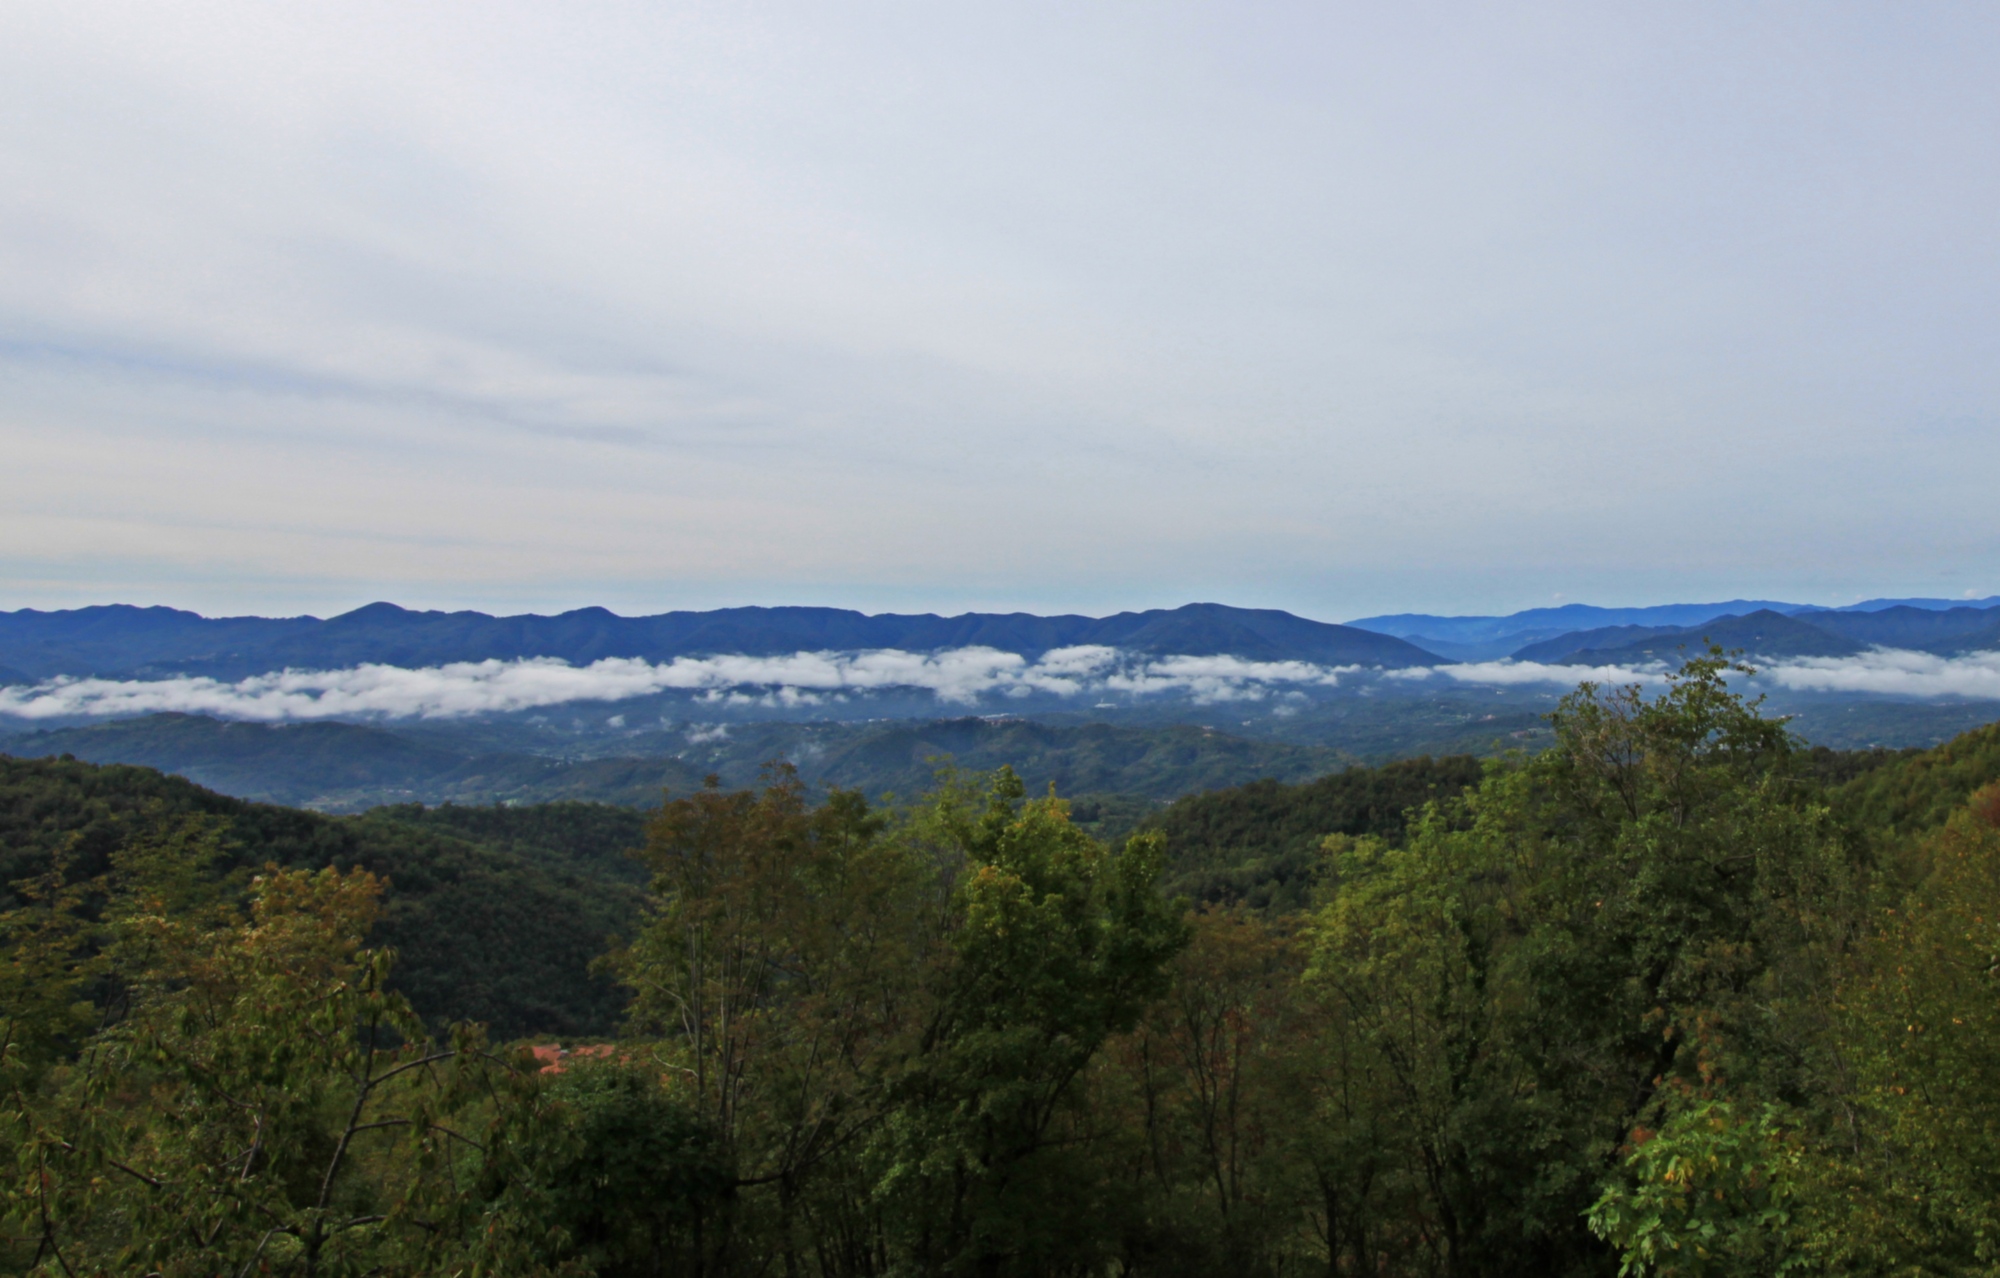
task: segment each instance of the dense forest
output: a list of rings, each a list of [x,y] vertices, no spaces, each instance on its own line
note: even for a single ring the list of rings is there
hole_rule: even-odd
[[[2000,923],[2000,733],[1988,728],[1924,753],[1814,751],[1728,686],[1739,668],[1711,653],[1656,695],[1584,685],[1550,715],[1553,746],[1530,757],[1427,759],[1187,797],[1112,834],[1113,817],[1027,790],[1011,770],[943,774],[931,793],[901,806],[812,791],[781,767],[752,789],[697,788],[646,814],[579,803],[518,809],[392,808],[343,819],[226,799],[148,770],[33,759],[0,769],[5,1114],[0,1269],[35,1274],[1067,1275],[1976,1274],[2000,1269]]]

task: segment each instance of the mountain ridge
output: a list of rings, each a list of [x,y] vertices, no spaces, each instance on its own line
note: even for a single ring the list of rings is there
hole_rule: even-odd
[[[1770,610],[1713,618],[1692,627],[1613,626],[1563,635],[1524,646],[1509,654],[1512,659],[1554,665],[1609,665],[1671,660],[1683,649],[1698,652],[1711,643],[1761,658],[1853,656],[1872,648],[1893,648],[1949,656],[2000,648],[2000,607],[1935,610],[1899,605],[1879,610],[1855,612],[1819,611],[1789,615]]]
[[[130,679],[193,675],[236,679],[283,668],[336,669],[371,663],[402,666],[551,657],[581,665],[611,657],[659,661],[714,654],[769,656],[805,651],[887,649],[930,651],[983,645],[1033,658],[1053,649],[1094,643],[1157,655],[1215,655],[1404,668],[1442,664],[1443,658],[1418,646],[1367,630],[1307,619],[1286,612],[1202,603],[1094,618],[1075,615],[993,614],[876,614],[817,607],[758,607],[672,612],[628,619],[596,606],[549,616],[411,610],[377,602],[331,618],[208,618],[180,610],[112,605],[65,611],[0,613],[0,665],[31,681],[64,675]]]
[[[1958,613],[2000,608],[2000,595],[1983,599],[1877,598],[1838,607],[1743,599],[1712,603],[1651,605],[1627,608],[1610,608],[1578,603],[1525,610],[1510,614],[1450,616],[1416,613],[1387,614],[1350,620],[1347,625],[1394,636],[1457,661],[1481,661],[1510,656],[1530,660],[1546,660],[1523,655],[1528,646],[1564,655],[1586,645],[1586,637],[1616,629],[1646,629],[1657,635],[1687,630],[1721,618],[1739,617],[1766,610],[1786,616],[1810,618],[1841,635],[1879,632],[1886,627],[1870,628],[1866,619],[1890,612],[1902,619],[1918,613]],[[1863,642],[1894,646],[1922,646],[1869,638]],[[1923,625],[1904,622],[1901,629],[1928,634]],[[1841,624],[1852,618],[1861,623],[1853,632]],[[1991,614],[2000,624],[2000,610]]]

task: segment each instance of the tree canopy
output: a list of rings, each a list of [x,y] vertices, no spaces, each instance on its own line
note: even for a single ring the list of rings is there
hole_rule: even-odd
[[[2000,922],[2000,760],[1980,737],[1926,755],[1837,758],[1802,748],[1783,723],[1730,689],[1742,669],[1717,651],[1689,661],[1662,691],[1582,685],[1550,715],[1551,748],[1531,758],[1440,760],[1186,801],[1117,845],[1096,839],[1056,794],[1031,795],[1013,772],[951,773],[903,807],[812,792],[780,765],[757,788],[672,795],[640,828],[585,804],[507,812],[401,808],[339,823],[51,760],[10,774],[0,1056],[0,1268],[27,1273],[798,1275],[1561,1275],[1990,1274],[2000,1268]],[[524,1040],[481,1010],[480,971],[535,931],[563,883],[580,893],[629,893],[615,927],[585,940],[618,1021]]]

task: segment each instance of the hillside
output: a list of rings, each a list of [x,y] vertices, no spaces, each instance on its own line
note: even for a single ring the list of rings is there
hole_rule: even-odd
[[[1285,612],[1202,604],[1095,618],[1022,614],[874,615],[834,608],[752,607],[622,618],[602,608],[584,608],[554,616],[414,611],[378,602],[329,619],[204,618],[188,611],[115,605],[65,611],[0,613],[0,663],[37,680],[66,674],[132,678],[184,673],[234,679],[283,668],[336,669],[371,663],[418,667],[465,661],[550,657],[581,665],[612,656],[661,662],[680,656],[717,654],[782,655],[800,651],[892,649],[925,652],[979,645],[1035,657],[1053,648],[1102,644],[1150,654],[1230,655],[1251,659],[1403,667],[1438,664],[1438,657],[1401,640],[1362,629],[1308,620]]]
[[[1165,834],[1169,853],[1166,890],[1208,903],[1242,901],[1259,908],[1297,909],[1305,905],[1321,861],[1320,843],[1328,834],[1373,835],[1393,841],[1402,836],[1407,812],[1428,802],[1454,797],[1479,781],[1484,769],[1480,760],[1462,755],[1408,760],[1374,768],[1356,766],[1296,785],[1265,779],[1243,786],[1183,797],[1144,821],[1142,828]]]
[[[1933,749],[1909,754],[1847,782],[1838,793],[1840,807],[1858,824],[1891,835],[1919,832],[1939,826],[1977,790],[2000,779],[2000,722],[1969,731]]]
[[[948,757],[960,767],[981,772],[1009,763],[1037,793],[1052,785],[1062,794],[1123,793],[1164,801],[1190,792],[1237,784],[1256,777],[1302,778],[1321,774],[1342,762],[1340,754],[1326,748],[1246,739],[1189,724],[1137,729],[1099,723],[1061,728],[1027,721],[969,718],[887,726],[808,761],[810,773],[825,784],[911,796],[930,788],[939,757]]]
[[[21,760],[0,756],[0,882],[14,884],[46,869],[58,852],[68,855],[77,878],[104,873],[118,847],[168,833],[194,817],[222,830],[229,864],[248,871],[269,862],[300,867],[364,868],[387,878],[391,886],[375,940],[399,951],[396,982],[429,1020],[474,1019],[488,1022],[503,1038],[528,1033],[607,1033],[615,1024],[623,995],[589,967],[614,934],[627,932],[637,919],[639,896],[621,853],[636,842],[633,815],[576,808],[491,810],[468,820],[452,812],[390,811],[346,819],[230,798],[151,769],[58,759]]]

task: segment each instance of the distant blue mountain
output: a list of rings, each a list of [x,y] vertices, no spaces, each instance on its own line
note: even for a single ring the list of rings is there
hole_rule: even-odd
[[[1444,616],[1408,613],[1368,617],[1347,622],[1349,626],[1401,638],[1425,649],[1459,661],[1479,661],[1509,656],[1545,661],[1586,648],[1605,648],[1645,637],[1640,631],[1663,635],[1726,617],[1743,617],[1760,611],[1813,619],[1829,632],[1867,645],[1958,651],[1957,638],[2000,624],[2000,612],[1978,619],[1977,611],[2000,606],[2000,595],[1983,599],[1874,599],[1836,608],[1771,601],[1734,600],[1714,603],[1661,605],[1632,608],[1608,608],[1579,604],[1532,609],[1504,616]],[[1879,622],[1839,619],[1862,614],[1880,617]],[[1949,614],[1949,618],[1928,618],[1918,614]]]
[[[2000,649],[2000,607],[1932,609],[1898,605],[1875,610],[1812,610],[1786,615],[1773,610],[1713,618],[1691,627],[1614,626],[1572,633],[1525,645],[1511,654],[1517,660],[1566,665],[1626,664],[1671,659],[1685,649],[1698,652],[1711,642],[1766,658],[1847,656],[1875,647],[1923,651],[1941,655]]]
[[[681,656],[728,654],[767,656],[817,650],[898,649],[923,652],[982,645],[1034,658],[1051,649],[1095,643],[1152,654],[1216,655],[1400,668],[1440,664],[1437,654],[1370,630],[1313,621],[1280,611],[1200,604],[1099,618],[1024,614],[872,615],[832,608],[754,607],[624,618],[598,607],[549,616],[417,611],[379,602],[330,619],[205,618],[189,611],[116,605],[65,611],[0,613],[0,669],[11,667],[16,678],[44,679],[60,675],[139,678],[186,674],[236,678],[282,668],[338,669],[368,663],[421,667],[459,661],[553,657],[580,664],[614,656],[662,661]]]
[[[1978,609],[2000,606],[2000,595],[1978,599],[1937,599],[1933,598],[1873,599],[1826,610],[1841,612],[1875,612],[1893,608],[1904,607],[1932,611],[1939,611],[1966,608]],[[1800,611],[1820,611],[1816,607]]]
[[[1763,610],[1788,614],[1804,610],[1804,605],[1765,601],[1737,600],[1705,604],[1671,604],[1631,608],[1607,608],[1581,604],[1527,610],[1510,615],[1448,617],[1423,614],[1395,614],[1348,621],[1349,626],[1396,637],[1457,660],[1483,660],[1506,656],[1527,645],[1578,632],[1624,626],[1689,627],[1726,615],[1744,615]]]
[[[1632,632],[1649,628],[1614,627],[1527,646],[1515,654],[1517,658],[1561,665],[1630,665],[1661,661],[1676,663],[1684,656],[1703,653],[1709,644],[1763,658],[1848,656],[1865,650],[1869,644],[1830,631],[1814,623],[1822,614],[1813,614],[1812,621],[1765,608],[1747,614],[1710,619],[1695,627],[1638,634]],[[1553,651],[1568,643],[1574,646],[1567,653]]]
[[[1552,664],[1570,664],[1570,657],[1588,658],[1588,663],[1596,663],[1595,651],[1619,648],[1662,636],[1686,634],[1686,627],[1676,626],[1624,625],[1604,627],[1568,633],[1529,644],[1509,654],[1514,660]]]

